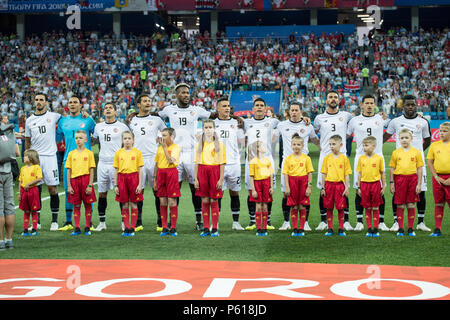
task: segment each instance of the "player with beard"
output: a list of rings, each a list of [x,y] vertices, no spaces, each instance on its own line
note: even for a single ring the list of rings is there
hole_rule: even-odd
[[[343,142],[346,140],[348,122],[351,120],[352,116],[349,112],[339,110],[339,96],[337,92],[333,91],[328,91],[326,98],[326,109],[325,113],[318,115],[314,120],[314,128],[316,133],[320,133],[320,142],[321,148],[317,172],[321,172],[323,161],[326,156],[331,153],[329,142],[329,140],[333,135],[337,135],[341,136]],[[327,229],[327,211],[323,204],[323,197],[320,195],[319,202],[321,222],[315,230],[323,230]],[[348,197],[345,197],[347,202],[347,207],[344,211],[345,220],[344,227],[345,230],[354,230],[348,221],[349,215]],[[321,191],[324,186],[324,182],[322,180],[322,175],[318,173],[317,186]],[[344,142],[339,152],[346,154],[346,145]]]
[[[150,96],[146,94],[141,94],[136,100],[139,111],[135,117],[130,121],[129,126],[134,135],[134,147],[142,152],[144,162],[142,184],[142,193],[144,193],[144,189],[146,184],[152,188],[155,199],[155,205],[157,217],[157,231],[162,231],[162,225],[160,213],[160,199],[156,196],[156,192],[153,188],[154,173],[155,159],[158,146],[157,139],[159,134],[166,126],[160,117],[151,114],[151,110],[152,106]],[[137,202],[138,212],[138,216],[135,231],[136,232],[143,230],[142,216],[143,206],[143,201]]]
[[[37,151],[39,155],[39,160],[43,176],[43,182],[47,185],[50,196],[50,206],[52,214],[52,221],[50,231],[54,231],[58,230],[58,224],[57,220],[59,211],[60,203],[58,193],[59,177],[59,173],[57,157],[56,134],[56,130],[57,124],[61,117],[61,114],[47,111],[48,99],[45,93],[37,93],[34,100],[35,108],[35,113],[30,116],[26,121],[25,126],[25,150],[32,149]],[[42,184],[38,185],[39,195],[41,200]],[[40,222],[37,227],[40,228]]]
[[[277,128],[282,137],[283,148],[282,161],[282,167],[283,169],[285,159],[293,153],[292,146],[292,136],[296,133],[303,139],[304,143],[302,154],[309,155],[308,142],[310,141],[317,145],[320,152],[320,141],[317,136],[312,125],[311,124],[307,125],[303,120],[300,102],[294,102],[290,104],[288,111],[289,118],[286,120],[279,123]],[[286,230],[290,229],[290,209],[287,205],[287,197],[284,195],[282,202],[282,207],[284,219],[283,225],[278,230]],[[281,179],[281,191],[285,193],[285,183],[284,179]],[[311,231],[307,220],[306,220],[304,228],[305,231]],[[306,206],[307,216],[308,220],[309,215],[310,205]]]
[[[400,116],[391,120],[383,137],[383,143],[385,142],[395,133],[397,138],[396,141],[396,148],[400,148],[400,143],[398,138],[399,132],[403,129],[409,129],[413,134],[413,139],[411,143],[411,146],[421,151],[422,159],[425,159],[424,152],[431,144],[431,133],[429,124],[427,120],[419,116],[417,112],[417,108],[416,97],[412,95],[406,95],[402,98],[403,102],[403,115]],[[419,193],[420,200],[417,204],[418,212],[418,220],[417,229],[424,231],[432,231],[424,224],[424,218],[426,207],[426,200],[425,193],[427,190],[426,167],[422,171],[422,186],[420,194]],[[392,205],[394,214],[394,223],[390,230],[390,231],[398,232],[398,225],[396,215],[396,206],[392,201]]]

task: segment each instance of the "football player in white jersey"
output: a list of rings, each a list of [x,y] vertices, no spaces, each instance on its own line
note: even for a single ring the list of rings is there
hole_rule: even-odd
[[[141,94],[136,100],[139,111],[136,116],[131,119],[129,126],[135,137],[134,143],[134,147],[142,152],[144,161],[142,193],[146,185],[146,184],[152,188],[155,198],[155,205],[157,217],[157,231],[162,231],[162,224],[160,214],[160,206],[159,199],[153,189],[153,179],[155,178],[153,175],[155,163],[154,161],[158,145],[157,141],[158,135],[166,126],[163,120],[159,117],[151,114],[150,111],[152,107],[150,96],[146,94]],[[143,230],[142,219],[143,200],[137,203],[138,207],[138,218],[135,230],[137,232]]]
[[[428,121],[418,115],[417,110],[416,98],[412,95],[406,95],[402,98],[403,102],[403,115],[391,120],[382,140],[385,142],[395,133],[397,138],[400,131],[405,128],[410,130],[413,134],[412,146],[420,151],[424,160],[424,151],[428,148],[431,143],[431,136],[430,127]],[[420,194],[420,200],[417,204],[418,212],[418,220],[417,229],[424,231],[432,231],[424,224],[424,218],[426,207],[426,200],[425,193],[427,189],[426,169],[423,170],[422,186],[422,190]],[[390,230],[393,231],[398,231],[398,224],[396,218],[396,207],[393,202],[394,219],[395,221]],[[398,139],[396,139],[396,147],[399,148],[400,144]]]
[[[339,96],[337,92],[333,91],[328,91],[326,98],[326,105],[327,107],[325,112],[315,117],[314,122],[314,128],[316,133],[320,133],[320,142],[321,148],[317,172],[321,172],[323,160],[327,155],[331,153],[329,142],[330,137],[337,134],[342,137],[342,141],[346,141],[347,129],[348,123],[353,116],[348,111],[339,111]],[[323,205],[323,198],[320,196],[319,204],[321,221],[316,230],[324,230],[328,228],[326,221],[326,210]],[[348,221],[349,212],[348,209],[348,197],[347,199],[347,208],[344,210],[345,214],[344,230],[354,230]],[[318,173],[317,186],[321,190],[323,186],[322,179],[322,175]],[[344,154],[346,154],[346,146],[345,142],[342,146],[340,151]]]
[[[194,151],[197,141],[195,135],[197,128],[198,120],[207,119],[211,117],[211,112],[197,106],[190,105],[190,86],[184,83],[177,85],[175,89],[176,99],[176,104],[164,107],[158,114],[161,118],[168,118],[171,127],[175,129],[176,135],[174,143],[178,144],[181,148],[180,161],[178,166],[180,189],[183,180],[187,180],[190,186],[192,201],[196,217],[196,226],[197,230],[203,230],[201,198],[195,195],[194,180]]]
[[[217,100],[216,107],[218,118],[214,119],[216,132],[220,140],[225,146],[227,158],[227,162],[224,169],[223,186],[223,190],[229,189],[231,203],[230,206],[232,213],[233,222],[232,227],[233,230],[245,230],[239,223],[240,205],[239,193],[241,189],[241,175],[240,152],[240,145],[245,144],[245,137],[243,129],[238,127],[238,120],[231,118],[230,113],[231,109],[228,99],[224,97]],[[219,201],[219,206],[221,206],[221,198]]]
[[[320,141],[317,136],[313,127],[311,124],[307,125],[305,123],[302,116],[301,105],[299,102],[294,102],[290,104],[287,114],[288,114],[288,118],[278,124],[277,128],[282,138],[283,147],[282,162],[281,168],[283,168],[284,160],[293,153],[292,146],[292,136],[296,133],[304,139],[304,148],[301,153],[308,155],[309,154],[308,143],[310,141],[317,145],[320,151]],[[278,230],[290,230],[290,210],[287,204],[287,197],[284,196],[282,202],[282,207],[284,219],[283,225]],[[281,187],[281,191],[285,193],[285,184],[284,179],[280,179]],[[304,231],[311,231],[307,220],[304,227]],[[307,210],[307,217],[308,219],[310,206],[306,206]]]
[[[47,110],[48,101],[47,96],[43,93],[37,93],[34,100],[35,108],[35,113],[26,119],[25,128],[25,150],[32,148],[38,152],[43,176],[43,183],[47,184],[50,197],[50,206],[52,214],[52,221],[50,229],[52,231],[58,230],[58,224],[57,220],[59,211],[60,203],[58,193],[59,177],[59,173],[57,157],[56,134],[56,127],[61,115]],[[39,190],[41,193],[42,185],[39,185]]]
[[[251,190],[249,172],[249,163],[251,160],[252,155],[249,154],[249,146],[258,141],[262,141],[265,145],[267,151],[265,156],[271,160],[273,169],[275,168],[274,161],[272,154],[272,143],[278,140],[278,135],[274,132],[279,122],[277,118],[266,117],[266,110],[267,106],[263,98],[258,98],[254,100],[252,111],[253,111],[253,117],[244,120],[244,129],[247,140],[246,143],[247,153],[245,169],[245,179],[246,189],[250,191],[247,199],[247,203],[250,217],[250,224],[244,229],[248,230],[252,230],[256,228],[255,211],[255,202],[250,201],[250,196]],[[269,202],[268,207],[269,215],[267,229],[274,229],[270,222],[271,204]],[[274,175],[274,181],[275,179],[275,173]]]
[[[347,131],[347,137],[351,137],[353,134],[356,141],[356,152],[354,162],[354,168],[356,168],[360,157],[364,155],[363,144],[362,142],[365,137],[372,136],[376,138],[377,144],[374,152],[384,158],[382,149],[383,143],[383,131],[389,120],[384,118],[379,114],[375,114],[375,109],[376,105],[374,96],[370,95],[365,95],[362,99],[361,107],[362,111],[361,115],[355,117],[350,120]],[[361,205],[361,198],[356,192],[355,199],[355,208],[357,220],[357,223],[354,229],[356,231],[360,231],[364,229],[363,218],[363,208]],[[383,231],[389,231],[384,222],[384,212],[385,204],[380,205],[380,212],[379,229]],[[358,172],[355,170],[353,175],[354,181],[353,188],[358,189]],[[383,203],[385,199],[383,195]]]
[[[130,129],[123,123],[116,119],[117,112],[116,107],[113,103],[106,103],[103,108],[103,114],[106,120],[96,124],[93,135],[93,143],[97,142],[100,144],[99,159],[97,167],[97,181],[99,197],[98,198],[98,211],[100,223],[94,230],[95,231],[107,230],[106,223],[107,193],[114,188],[114,171],[113,164],[115,152],[122,147],[122,133]]]

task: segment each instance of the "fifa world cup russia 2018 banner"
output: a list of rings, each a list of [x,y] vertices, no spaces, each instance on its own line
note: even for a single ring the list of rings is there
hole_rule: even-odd
[[[162,9],[161,4],[161,0],[28,0],[0,0],[0,12],[20,13],[57,12],[66,11],[68,6],[74,5],[78,5],[81,11],[97,12],[132,11],[155,11]]]
[[[34,13],[41,12],[57,12],[66,11],[68,6],[74,5],[78,5],[81,11],[99,12],[104,11],[109,8],[115,8],[117,11],[115,0],[41,0],[19,1],[9,0],[5,3],[7,3],[6,10],[2,10],[1,5],[0,6],[0,10],[3,12],[19,13],[26,12]]]
[[[381,7],[394,6],[398,2],[403,4],[407,2],[403,0],[0,0],[0,11],[3,12],[19,13],[24,12],[58,12],[66,10],[67,6],[79,4],[81,11],[95,11],[99,12],[106,11],[145,11],[166,10],[170,11],[197,10],[228,10],[245,9],[261,11],[268,10],[291,9],[326,8],[335,8],[366,7],[370,5],[377,5]],[[436,0],[431,2],[449,4],[450,0]],[[427,0],[411,0],[415,3],[427,3]]]
[[[238,116],[244,115],[249,113],[252,109],[254,100],[258,98],[263,98],[265,101],[267,106],[272,109],[277,114],[280,108],[280,103],[281,91],[277,91],[234,91],[231,97],[230,104],[234,109],[234,114]]]

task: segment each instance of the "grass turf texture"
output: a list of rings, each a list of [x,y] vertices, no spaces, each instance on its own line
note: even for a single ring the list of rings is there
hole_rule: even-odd
[[[283,221],[283,215],[281,209],[280,170],[278,170],[277,188],[275,192],[271,218],[276,230],[269,231],[268,237],[256,237],[256,231],[231,231],[232,218],[228,191],[223,195],[219,226],[220,238],[199,237],[200,232],[195,229],[195,218],[188,184],[184,182],[182,188],[177,227],[178,237],[174,238],[169,236],[161,237],[156,230],[156,216],[152,191],[147,186],[144,196],[143,223],[145,229],[132,238],[121,237],[121,214],[112,191],[108,192],[107,224],[108,230],[100,232],[92,232],[92,236],[71,236],[71,231],[49,231],[51,216],[48,200],[43,202],[41,217],[42,228],[36,237],[20,237],[23,227],[23,211],[16,209],[16,224],[14,236],[15,248],[0,253],[1,259],[138,259],[262,261],[311,263],[401,265],[416,266],[450,266],[450,255],[446,254],[450,244],[450,224],[448,208],[442,229],[444,235],[439,238],[429,238],[430,232],[416,231],[416,237],[412,238],[406,235],[402,238],[397,238],[395,232],[380,232],[381,238],[365,238],[366,229],[361,232],[347,231],[347,237],[336,236],[324,237],[325,231],[314,231],[320,220],[318,203],[319,191],[316,187],[317,171],[313,177],[313,184],[309,222],[313,232],[307,232],[305,237],[291,237],[291,231],[278,231]],[[428,170],[427,210],[425,216],[425,223],[429,228],[434,229],[434,204],[430,175]],[[248,192],[243,189],[240,194],[241,204],[240,224],[244,227],[248,225],[249,219],[246,201]],[[386,191],[386,201],[385,222],[388,227],[392,227],[391,193]],[[349,198],[350,206],[350,223],[355,227],[356,221],[354,202],[355,191],[352,187]],[[396,143],[386,143],[383,147],[387,166]],[[316,171],[319,155],[318,148],[310,143],[310,154]],[[61,210],[58,221],[60,226],[65,222],[64,196],[61,196]],[[97,202],[94,206],[93,218],[94,226],[98,224]],[[355,150],[354,144],[350,161],[352,169]],[[48,190],[44,185],[42,197],[48,196]],[[81,227],[84,228],[84,209],[82,209]],[[335,232],[337,230],[337,211],[334,215]],[[99,149],[94,146],[94,153]],[[59,192],[64,191],[61,185]],[[16,197],[18,191],[16,182]]]

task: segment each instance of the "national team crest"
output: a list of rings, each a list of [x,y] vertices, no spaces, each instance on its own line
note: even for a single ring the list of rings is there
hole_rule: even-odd
[[[305,131],[305,129],[301,129],[300,132],[303,134]]]
[[[417,124],[416,127],[419,131],[421,129],[421,125],[419,124]]]
[[[153,124],[152,120],[151,122],[150,120],[148,123],[149,126],[152,126]]]
[[[411,157],[411,160],[412,162],[416,160],[415,159],[414,157]]]
[[[47,120],[48,123],[51,123],[51,119],[49,117]]]
[[[118,128],[114,128],[113,131],[114,133],[118,133],[119,129],[118,131]]]
[[[191,116],[194,116],[195,114],[194,110],[193,112],[192,110],[190,113]]]
[[[86,157],[84,157],[84,161],[88,161],[88,158]]]
[[[375,163],[371,165],[373,166],[371,167],[374,167],[375,169],[376,165]]]
[[[339,121],[343,122],[345,120],[343,119],[345,118],[341,117],[340,116]]]
[[[266,122],[265,127],[269,127],[269,123],[267,123]]]
[[[83,124],[82,122],[80,125],[81,128],[84,128],[85,126],[84,122]]]

